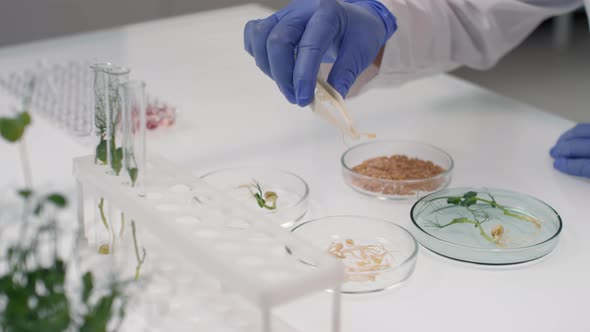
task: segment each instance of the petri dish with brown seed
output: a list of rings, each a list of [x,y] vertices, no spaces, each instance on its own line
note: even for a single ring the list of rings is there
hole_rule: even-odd
[[[454,163],[452,157],[441,149],[431,145],[413,141],[381,140],[360,144],[352,147],[345,151],[341,159],[344,181],[355,190],[363,194],[382,199],[389,200],[416,199],[447,187],[451,181]]]

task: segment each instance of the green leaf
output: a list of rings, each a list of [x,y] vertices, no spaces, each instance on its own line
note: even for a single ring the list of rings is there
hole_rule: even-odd
[[[67,201],[65,197],[63,195],[56,193],[55,193],[48,195],[46,198],[47,201],[52,203],[56,206],[62,208],[66,206],[67,205]]]
[[[6,332],[19,331],[25,332],[44,331],[65,331],[70,325],[71,319],[68,299],[65,294],[65,263],[60,260],[56,260],[53,265],[47,268],[38,267],[34,268],[23,267],[16,272],[12,271],[0,280],[0,293],[5,292],[8,301],[3,311],[0,312],[0,324]],[[36,293],[36,286],[39,282],[44,285],[45,291],[41,293]],[[24,283],[15,281],[14,277],[16,273],[23,274]],[[29,299],[36,299],[36,307],[29,307]]]
[[[0,118],[0,134],[3,138],[12,143],[17,141],[21,138],[24,133],[26,128],[31,122],[30,116],[26,111],[17,115],[13,118]]]
[[[44,207],[43,202],[39,202],[41,203],[38,203],[33,212],[36,216],[39,216],[41,213]]]
[[[468,207],[472,205],[476,204],[477,200],[475,198],[472,198],[468,199],[464,201],[465,205],[464,206]]]
[[[3,138],[9,142],[13,143],[19,140],[22,136],[24,132],[24,127],[19,121],[11,119],[0,119],[0,134]]]
[[[82,298],[85,304],[88,300],[92,292],[93,286],[93,277],[91,272],[86,272],[83,276],[83,289]]]
[[[255,193],[254,196],[259,206],[259,207],[263,208],[265,204],[265,202],[264,200],[259,193]]]
[[[111,166],[116,175],[119,175],[122,168],[123,151],[121,147],[115,149],[113,145],[111,152],[112,150]]]
[[[106,332],[108,323],[110,320],[112,313],[112,309],[115,299],[119,297],[119,293],[115,290],[111,290],[111,293],[102,297],[94,307],[90,308],[89,312],[83,318],[83,323],[79,330],[81,332]]]
[[[457,205],[461,203],[461,198],[459,197],[452,197],[447,199],[447,203],[450,204]]]
[[[473,198],[477,196],[477,192],[471,191],[468,192],[463,195],[463,198],[468,199]]]
[[[20,113],[17,117],[25,127],[29,125],[31,122],[31,118],[28,112],[25,111],[25,112]]]
[[[111,167],[117,176],[119,175],[122,168],[123,153],[123,149],[121,147],[117,148],[116,147],[112,139],[110,148],[111,158],[110,157]],[[96,148],[95,159],[107,164],[107,141],[102,137],[99,143]]]
[[[18,190],[18,195],[24,199],[28,199],[33,193],[33,191],[29,189]]]
[[[51,203],[55,205],[56,207],[63,208],[67,205],[67,201],[65,197],[62,195],[57,193],[53,193],[46,196],[44,200],[38,203],[36,207],[33,212],[36,216],[40,215],[44,208],[44,204],[47,203]]]
[[[106,140],[102,139],[101,139],[97,147],[96,148],[96,154],[95,158],[100,161],[104,163],[108,162],[107,161],[107,144]]]
[[[136,168],[129,168],[128,170],[129,176],[131,180],[133,187],[135,184],[137,179],[138,173],[138,169]]]

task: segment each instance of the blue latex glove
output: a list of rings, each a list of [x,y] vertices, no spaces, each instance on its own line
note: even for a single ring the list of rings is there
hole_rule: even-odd
[[[248,22],[244,32],[245,50],[254,57],[257,65],[262,71],[275,80],[280,90],[290,102],[304,107],[313,100],[317,76],[321,62],[334,62],[328,81],[342,96],[346,95],[360,73],[372,63],[381,49],[397,29],[395,17],[380,2],[373,0],[348,0],[344,2],[333,0],[293,0],[289,5],[267,18]]]
[[[590,177],[590,123],[583,124],[579,124],[566,132],[559,138],[555,146],[551,149],[550,153],[554,159],[554,167],[559,170],[568,174],[577,176]]]

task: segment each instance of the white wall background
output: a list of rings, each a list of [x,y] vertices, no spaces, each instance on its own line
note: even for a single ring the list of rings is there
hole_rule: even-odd
[[[90,30],[107,28],[128,23],[150,20],[155,18],[188,13],[254,2],[258,2],[269,6],[280,7],[287,3],[287,0],[263,0],[259,1],[237,0],[0,0],[0,46],[30,41]]]
[[[550,24],[540,29],[520,47],[505,58],[492,71],[482,72],[464,69],[458,71],[454,74],[505,95],[531,104],[575,121],[590,122],[590,35],[584,14],[580,13],[574,23],[574,32],[567,47],[558,50],[554,46],[553,31]],[[242,4],[256,2],[275,8],[283,7],[290,0],[260,0],[256,1],[240,0],[0,0],[0,47],[24,42],[97,29],[102,29],[124,24]]]

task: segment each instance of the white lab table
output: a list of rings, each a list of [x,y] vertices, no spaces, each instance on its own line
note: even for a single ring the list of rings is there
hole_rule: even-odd
[[[421,247],[415,274],[401,287],[374,295],[343,297],[343,328],[345,332],[428,331],[480,332],[487,331],[588,331],[590,324],[590,221],[590,181],[561,174],[553,169],[548,151],[560,133],[572,126],[571,122],[446,75],[442,75],[394,88],[373,90],[348,102],[360,129],[377,132],[379,137],[417,140],[434,144],[449,152],[456,162],[452,186],[483,186],[510,189],[531,194],[549,203],[562,215],[564,226],[559,245],[552,254],[535,262],[517,266],[495,268],[459,263],[433,254]],[[312,207],[306,219],[329,215],[355,214],[389,219],[413,231],[409,215],[411,202],[379,202],[354,192],[343,183],[340,173],[340,156],[346,148],[340,134],[306,110],[292,106],[285,101],[272,81],[263,75],[243,48],[242,29],[246,20],[268,16],[268,9],[252,5],[186,16],[0,49],[0,73],[32,65],[40,58],[53,62],[75,59],[107,60],[132,67],[132,76],[145,80],[151,92],[174,103],[181,112],[176,128],[149,133],[149,150],[193,169],[197,174],[220,167],[243,165],[262,165],[290,170],[301,175],[310,184]],[[27,135],[37,185],[73,191],[71,158],[91,151],[38,117]],[[300,332],[328,331],[329,295],[319,294],[280,308],[278,314]],[[0,142],[0,185],[19,186],[20,173],[16,148]]]

